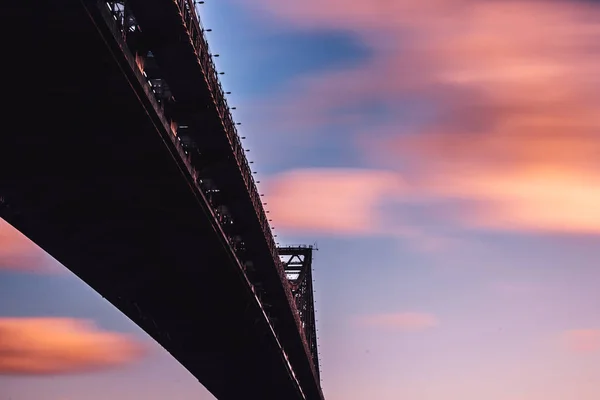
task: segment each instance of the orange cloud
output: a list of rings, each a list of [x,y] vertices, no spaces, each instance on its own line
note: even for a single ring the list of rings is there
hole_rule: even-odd
[[[47,256],[45,252],[17,230],[5,221],[0,218],[0,270],[14,270],[30,272],[55,272],[59,271],[57,263]]]
[[[91,322],[65,318],[0,318],[0,374],[41,375],[85,372],[120,366],[138,359],[143,353],[142,346],[122,334],[98,331]]]
[[[408,312],[406,313],[382,314],[361,317],[357,319],[357,323],[362,326],[373,327],[405,331],[419,331],[432,328],[439,325],[439,321],[435,316],[431,314],[412,312]]]
[[[407,199],[412,195],[411,190],[398,174],[387,171],[360,169],[315,169],[291,170],[273,177],[267,182],[266,197],[267,207],[277,229],[292,231],[296,233],[321,233],[351,236],[359,235],[395,237],[408,241],[414,250],[428,253],[440,251],[456,246],[460,241],[456,238],[444,237],[430,233],[419,227],[400,224],[387,216],[383,206],[387,200]]]
[[[345,169],[308,169],[291,171],[277,176],[269,182],[267,190],[267,203],[273,219],[277,222],[276,226],[282,228],[291,228],[301,231],[323,231],[347,234],[368,234],[379,233],[382,220],[377,208],[386,195],[400,191],[402,184],[395,174],[373,170]]]
[[[564,342],[569,350],[579,353],[585,353],[600,352],[600,329],[582,329],[580,330],[573,330],[565,332],[563,336]]]
[[[431,119],[410,127],[401,119],[388,126],[363,127],[361,144],[374,165],[392,170],[405,185],[400,200],[468,200],[478,206],[448,216],[455,224],[486,229],[541,232],[600,233],[600,156],[600,80],[596,71],[600,62],[600,7],[589,2],[518,0],[494,1],[467,0],[383,1],[374,2],[262,0],[272,14],[304,27],[317,25],[351,30],[375,51],[371,60],[357,68],[303,79],[288,103],[278,100],[289,113],[301,113],[294,120],[314,121],[321,125],[329,114],[334,122],[341,118],[340,109],[376,99],[399,108],[407,98],[425,100],[433,109]]]

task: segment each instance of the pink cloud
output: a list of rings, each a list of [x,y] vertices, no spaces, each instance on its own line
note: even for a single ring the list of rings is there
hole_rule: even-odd
[[[291,170],[274,176],[266,182],[266,207],[276,229],[296,233],[320,233],[356,236],[370,235],[375,236],[398,237],[409,242],[414,250],[429,253],[441,251],[457,245],[461,240],[428,233],[418,227],[412,227],[400,224],[387,218],[383,206],[387,200],[409,199],[412,194],[398,174],[387,171],[360,169],[314,169]]]
[[[105,369],[127,364],[140,358],[145,353],[140,344],[126,336],[121,334],[100,331],[89,321],[66,318],[0,318],[0,374],[21,375],[47,375],[85,372]]]
[[[387,329],[405,331],[419,331],[433,328],[439,325],[437,317],[431,314],[415,312],[404,312],[406,313],[379,314],[359,317],[356,321],[359,326],[372,327]]]
[[[600,214],[596,206],[600,201],[600,113],[600,80],[596,71],[600,61],[600,7],[589,2],[517,0],[496,1],[456,0],[350,2],[339,0],[320,1],[262,0],[261,4],[274,16],[303,27],[326,26],[352,31],[374,50],[374,57],[360,67],[301,79],[289,99],[275,99],[288,120],[319,124],[339,121],[341,107],[358,105],[364,101],[376,100],[396,104],[399,99],[415,98],[426,99],[437,114],[407,134],[404,120],[383,126],[363,128],[361,145],[373,166],[390,169],[405,184],[401,200],[469,200],[478,206],[447,216],[452,224],[483,229],[539,232],[600,233]]]
[[[321,26],[343,28],[353,28],[360,31],[368,29],[378,31],[384,29],[397,29],[400,24],[417,24],[419,19],[433,15],[441,17],[471,4],[469,0],[423,0],[417,3],[406,0],[400,0],[394,1],[382,0],[367,2],[348,2],[344,0],[307,0],[299,3],[293,0],[262,0],[258,2],[264,11],[301,26],[310,27]]]
[[[5,221],[0,218],[0,270],[12,270],[26,272],[34,272],[53,273],[63,271],[57,263],[44,253],[45,252],[17,230]]]
[[[308,169],[291,171],[278,175],[269,181],[267,189],[267,207],[278,228],[291,229],[298,231],[321,231],[345,234],[375,234],[379,232],[382,222],[378,207],[386,195],[393,194],[401,190],[402,183],[395,174],[373,170],[347,169]]]
[[[577,353],[594,353],[600,351],[600,329],[582,329],[578,330],[573,330],[565,332],[563,336],[564,342],[568,349]]]

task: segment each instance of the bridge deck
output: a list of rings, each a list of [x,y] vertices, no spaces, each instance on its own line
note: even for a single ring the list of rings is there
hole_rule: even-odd
[[[296,384],[269,324],[231,250],[226,243],[205,200],[194,185],[165,129],[126,63],[120,58],[106,33],[102,35],[79,0],[61,0],[36,4],[16,2],[2,8],[3,25],[14,26],[14,21],[28,21],[16,40],[8,39],[3,51],[12,56],[4,77],[4,93],[10,95],[10,105],[4,109],[3,131],[0,137],[0,196],[3,202],[0,215],[89,284],[158,341],[220,400],[245,398],[282,399],[301,398]]]
[[[181,109],[179,122],[186,125],[204,154],[222,155],[221,159],[213,160],[213,164],[205,167],[205,172],[224,194],[237,225],[243,227],[246,244],[259,275],[259,280],[265,288],[263,298],[270,306],[270,315],[276,318],[276,328],[303,387],[315,398],[322,397],[317,369],[295,307],[279,257],[272,254],[275,246],[261,205],[242,149],[239,145],[226,103],[222,103],[224,96],[218,82],[207,44],[194,11],[193,2],[189,0],[127,0],[147,40],[146,44],[153,54]],[[253,205],[257,200],[259,207]],[[245,182],[244,176],[250,177]]]

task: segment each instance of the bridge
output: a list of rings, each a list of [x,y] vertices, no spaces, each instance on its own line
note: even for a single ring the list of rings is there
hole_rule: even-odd
[[[320,381],[312,292],[312,246],[277,248],[262,201],[234,123],[192,0],[65,0],[10,2],[1,7],[4,105],[0,141],[0,215],[87,283],[161,344],[218,399],[323,399]]]

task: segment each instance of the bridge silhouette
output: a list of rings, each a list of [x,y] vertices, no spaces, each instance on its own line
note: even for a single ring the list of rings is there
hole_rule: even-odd
[[[323,399],[320,382],[312,288],[312,246],[278,248],[222,89],[195,6],[192,0],[64,0],[46,1],[10,2],[1,7],[5,72],[3,83],[3,128],[0,134],[0,215],[92,287],[161,344],[218,399]]]

